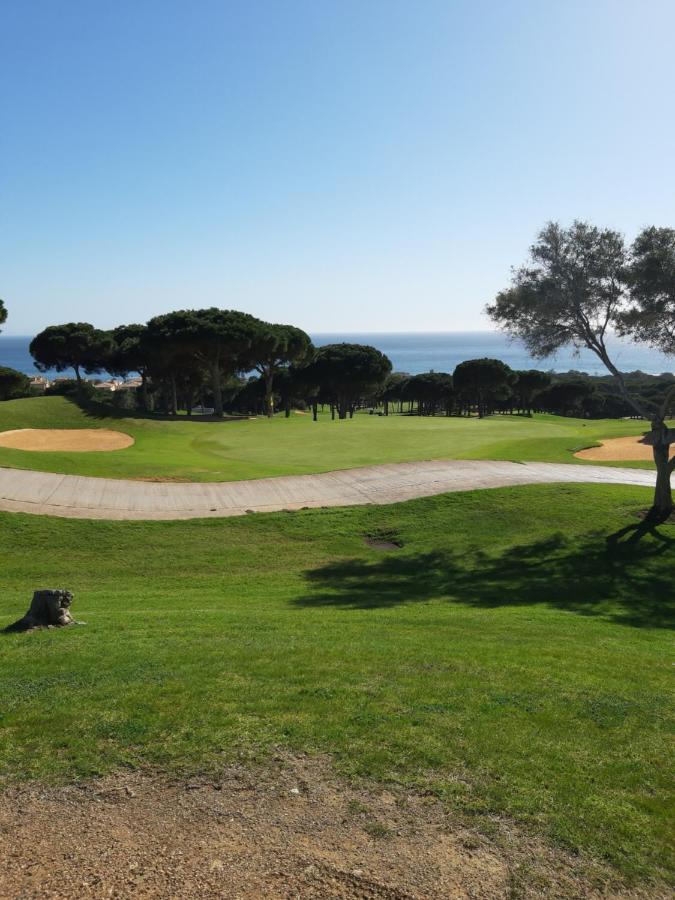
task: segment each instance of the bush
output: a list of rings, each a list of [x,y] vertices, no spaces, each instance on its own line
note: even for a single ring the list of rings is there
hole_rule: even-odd
[[[46,389],[45,396],[63,396],[80,400],[85,400],[90,401],[96,398],[97,393],[93,385],[87,381],[83,381],[80,386],[75,379],[62,379],[54,383]]]
[[[0,367],[0,401],[20,398],[30,396],[30,381],[28,377],[19,371],[6,367]]]

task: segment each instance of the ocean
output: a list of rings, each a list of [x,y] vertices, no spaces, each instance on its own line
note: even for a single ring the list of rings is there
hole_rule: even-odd
[[[432,370],[451,373],[458,363],[468,359],[485,357],[498,358],[514,369],[535,368],[559,372],[575,370],[597,375],[606,373],[602,363],[588,350],[576,356],[568,350],[544,361],[532,359],[522,346],[499,333],[489,332],[436,332],[432,333],[331,333],[315,334],[311,337],[317,346],[343,341],[373,345],[391,358],[395,371],[416,374]],[[614,360],[620,369],[625,372],[640,370],[647,373],[658,374],[675,371],[675,358],[662,355],[648,348],[615,339],[610,345]],[[27,374],[37,374],[28,349],[31,338],[25,337],[0,335],[0,365],[16,369]]]

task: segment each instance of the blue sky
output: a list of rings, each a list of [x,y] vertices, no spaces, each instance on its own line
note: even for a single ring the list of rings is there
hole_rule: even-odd
[[[103,328],[183,307],[213,305],[244,309],[265,318],[297,324],[311,331],[382,331],[488,329],[481,307],[508,281],[510,265],[521,263],[537,229],[548,219],[584,218],[619,228],[630,238],[643,224],[675,225],[675,53],[675,4],[670,0],[514,0],[455,2],[451,0],[276,0],[94,3],[71,0],[5,0],[0,33],[0,293],[11,312],[4,334],[27,334],[58,321],[87,320]]]

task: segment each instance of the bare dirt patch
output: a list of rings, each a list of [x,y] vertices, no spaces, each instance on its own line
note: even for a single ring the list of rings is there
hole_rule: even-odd
[[[37,452],[80,452],[111,451],[125,449],[134,444],[134,439],[128,434],[108,429],[20,429],[0,433],[0,447]]]
[[[589,448],[576,452],[574,456],[581,459],[597,461],[636,461],[640,460],[653,461],[653,453],[651,447],[640,442],[639,436],[633,436],[604,440],[600,446]]]
[[[395,551],[403,548],[403,542],[396,530],[388,529],[380,529],[364,535],[364,542],[372,549],[383,551]]]
[[[0,794],[0,830],[3,846],[3,864],[0,870],[0,896],[28,898],[238,898],[376,900],[410,900],[414,898],[606,898],[666,898],[665,890],[627,890],[603,868],[524,836],[507,823],[493,821],[494,837],[488,838],[453,821],[438,799],[371,785],[354,785],[337,779],[327,760],[283,756],[265,768],[229,767],[216,778],[181,781],[158,775],[127,772],[63,788],[34,785],[14,787]]]

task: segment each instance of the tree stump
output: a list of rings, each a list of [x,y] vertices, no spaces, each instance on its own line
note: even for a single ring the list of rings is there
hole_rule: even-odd
[[[4,632],[19,632],[44,627],[62,627],[75,624],[82,624],[76,622],[71,615],[70,609],[73,599],[73,595],[70,591],[63,589],[48,589],[35,591],[28,612],[19,620],[6,628]]]

